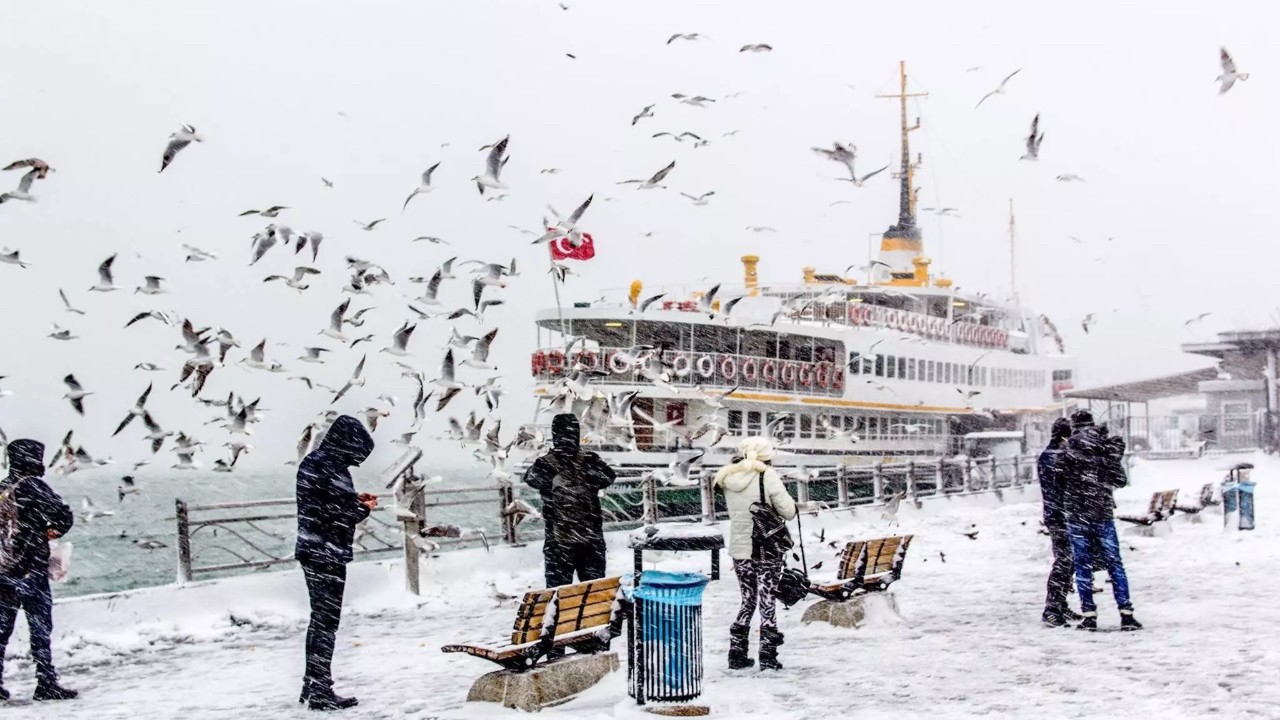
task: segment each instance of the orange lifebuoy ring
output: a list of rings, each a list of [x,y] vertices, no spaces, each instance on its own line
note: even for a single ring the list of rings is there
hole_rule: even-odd
[[[622,374],[627,372],[631,369],[630,364],[620,352],[614,352],[609,357],[608,361],[609,369],[616,374]]]
[[[713,357],[708,354],[704,354],[697,359],[695,366],[699,375],[705,379],[709,379],[714,375],[715,369],[715,362]]]
[[[813,365],[805,363],[798,367],[797,380],[802,387],[812,387],[814,380],[814,372]]]
[[[741,370],[743,381],[754,383],[758,379],[759,375],[757,365],[757,361],[753,358],[747,358],[742,363]]]
[[[772,360],[766,360],[763,364],[760,375],[762,380],[771,384],[776,384],[779,378],[778,368],[776,362]]]
[[[537,351],[532,354],[531,360],[532,374],[535,376],[539,375],[545,369],[546,363],[546,353],[543,351]]]
[[[830,386],[834,368],[829,364],[824,362],[818,364],[813,373],[815,381],[819,387],[825,389]]]
[[[547,360],[547,367],[549,372],[553,374],[559,373],[563,371],[565,357],[562,351],[557,350],[548,353]]]
[[[779,378],[782,384],[789,387],[794,385],[797,381],[798,369],[797,365],[792,362],[784,362],[779,373]]]
[[[597,365],[598,359],[596,353],[593,351],[581,351],[577,357],[577,362],[588,369],[595,369]]]
[[[730,355],[726,355],[721,360],[719,364],[719,372],[726,381],[734,381],[738,373],[738,364],[736,358]]]
[[[838,390],[843,390],[845,383],[845,369],[832,365],[832,388]]]

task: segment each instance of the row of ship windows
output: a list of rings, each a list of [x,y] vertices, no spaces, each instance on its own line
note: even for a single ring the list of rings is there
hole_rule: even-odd
[[[1048,372],[1040,370],[1025,370],[1005,368],[992,368],[976,365],[883,355],[863,356],[856,352],[850,355],[849,369],[852,374],[857,374],[895,379],[986,387],[1035,388],[1047,385]]]
[[[728,430],[735,435],[762,435],[768,425],[782,415],[791,415],[779,423],[775,432],[801,439],[825,439],[831,434],[831,430],[849,432],[863,439],[944,436],[947,430],[946,421],[941,418],[923,418],[907,421],[900,416],[849,414],[836,414],[790,413],[730,410],[728,414]]]

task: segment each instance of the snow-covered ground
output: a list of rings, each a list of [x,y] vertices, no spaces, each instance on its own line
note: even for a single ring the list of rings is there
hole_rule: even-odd
[[[787,640],[780,653],[787,670],[777,674],[724,670],[723,656],[738,595],[731,571],[708,589],[704,611],[707,644],[706,701],[721,718],[1058,717],[1275,718],[1280,712],[1280,602],[1280,523],[1274,522],[1280,463],[1252,457],[1258,463],[1259,529],[1251,534],[1223,533],[1220,513],[1209,514],[1202,525],[1175,519],[1170,535],[1121,538],[1142,633],[1088,633],[1043,629],[1038,622],[1049,563],[1048,538],[1037,533],[1039,510],[1034,491],[999,503],[989,497],[933,501],[918,512],[903,506],[900,530],[916,533],[896,595],[901,614],[882,613],[858,631],[799,624],[804,604],[780,614]],[[301,667],[306,598],[299,575],[292,572],[64,602],[57,605],[55,653],[66,683],[83,691],[79,700],[57,706],[58,718],[271,718],[308,716],[296,703]],[[508,718],[519,711],[462,703],[471,681],[494,666],[479,659],[438,652],[446,642],[497,638],[510,631],[515,602],[493,600],[489,580],[511,595],[540,584],[540,547],[449,554],[425,563],[423,598],[402,594],[398,566],[378,563],[354,566],[335,666],[338,690],[362,699],[346,718]],[[1121,510],[1139,509],[1153,490],[1179,487],[1189,496],[1240,457],[1139,464],[1132,487],[1119,494]],[[812,534],[823,526],[827,539],[883,533],[879,509],[805,518],[809,562],[833,565],[836,551],[818,544]],[[563,706],[544,711],[550,717],[597,718],[639,717],[625,692],[624,671]],[[18,698],[28,698],[33,684],[23,631],[10,642],[6,687]],[[2,711],[6,718],[48,718],[51,711],[19,701]],[[621,534],[611,539],[611,572],[631,569]],[[1103,626],[1114,629],[1118,621],[1109,595],[1100,599]],[[664,567],[706,567],[705,553],[665,562]],[[973,523],[979,532],[973,541],[961,534]]]

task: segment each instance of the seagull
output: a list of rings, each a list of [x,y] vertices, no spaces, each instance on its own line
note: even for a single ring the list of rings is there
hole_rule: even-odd
[[[705,109],[707,102],[714,102],[716,100],[699,95],[691,97],[679,93],[675,93],[670,96],[684,104]]]
[[[69,374],[64,377],[63,381],[69,388],[69,392],[62,397],[68,399],[76,412],[82,416],[84,415],[83,398],[94,393],[84,391],[82,386],[76,379],[73,374]]]
[[[165,369],[153,363],[147,362],[143,362],[134,366],[134,370],[142,370],[148,372],[158,372],[163,371]]]
[[[16,250],[12,250],[5,248],[0,254],[0,262],[8,264],[17,265],[22,268],[27,268],[28,265],[20,260],[20,251]]]
[[[677,33],[670,36],[666,43],[669,45],[678,40],[696,41],[702,39],[710,39],[706,36],[696,32],[692,33]]]
[[[35,179],[45,179],[50,171],[54,173],[55,169],[50,167],[48,163],[38,158],[28,158],[10,163],[0,170],[7,171],[30,167],[35,174]]]
[[[53,331],[48,336],[54,339],[66,341],[79,338],[79,336],[74,335],[71,330],[62,328],[55,323],[52,326]]]
[[[438,269],[427,283],[422,295],[414,300],[427,305],[439,305],[438,295],[439,289],[445,274],[443,269]]]
[[[311,285],[303,283],[303,279],[309,275],[317,275],[321,272],[314,268],[306,266],[299,266],[294,269],[293,277],[288,277],[281,275],[272,275],[265,278],[263,282],[270,282],[278,280],[284,281],[285,285],[296,290],[301,291],[308,289]]]
[[[636,125],[639,120],[648,117],[653,117],[652,109],[655,105],[651,104],[644,107],[638,114],[634,116],[631,122],[632,126]]]
[[[343,332],[345,314],[350,305],[351,300],[348,298],[335,309],[331,314],[329,327],[322,331],[321,334],[336,340],[345,342],[349,340]]]
[[[251,240],[253,248],[252,257],[250,265],[254,265],[273,247],[277,244],[278,240],[276,229],[274,225],[269,225],[265,230],[254,234]]]
[[[1075,174],[1060,174],[1055,178],[1060,182],[1085,182],[1085,178]]]
[[[135,288],[135,294],[140,293],[150,295],[164,294],[166,292],[160,285],[165,279],[157,276],[144,276],[144,285]]]
[[[441,238],[433,236],[420,236],[413,239],[412,242],[427,241],[433,244],[442,244],[449,245],[449,242]]]
[[[154,385],[149,384],[129,411],[125,418],[119,425],[112,435],[113,438],[125,429],[135,417],[139,417],[146,413],[146,403]]]
[[[755,44],[748,44],[741,47],[739,51],[740,53],[745,52],[751,52],[755,53],[768,52],[772,51],[772,46],[764,43],[759,43]]]
[[[1089,328],[1096,323],[1095,314],[1090,312],[1081,322],[1081,326],[1085,333],[1089,334]]]
[[[203,142],[204,138],[198,134],[193,126],[184,123],[178,132],[172,134],[164,152],[161,167],[159,172],[163,172],[174,160],[178,152],[193,142]]]
[[[670,137],[677,142],[682,143],[685,138],[692,138],[694,142],[694,147],[699,148],[710,144],[709,141],[694,133],[686,131],[677,134],[665,131],[651,135],[655,138],[666,136]]]
[[[70,303],[65,293],[62,289],[59,289],[59,295],[64,305],[65,310],[69,312],[81,315],[85,315],[85,311],[73,307]]]
[[[251,350],[249,358],[242,361],[251,368],[269,371],[270,372],[284,372],[285,370],[281,364],[275,361],[268,362],[265,358],[265,351],[266,339],[264,338],[260,343]]]
[[[361,360],[356,367],[351,378],[335,395],[330,405],[335,403],[340,399],[353,387],[359,386],[363,387],[365,383],[365,379],[363,375],[364,366],[367,359],[367,354]]]
[[[419,194],[429,193],[434,189],[431,184],[431,175],[441,163],[438,162],[430,167],[421,175],[421,183],[406,199],[402,208],[403,213],[410,201]]]
[[[116,513],[111,510],[104,510],[95,505],[87,496],[82,499],[82,515],[86,522],[92,522],[95,518],[112,516]]]
[[[744,229],[756,233],[769,232],[777,232],[777,230],[771,227],[765,226],[749,226]]]
[[[689,199],[697,206],[703,206],[707,205],[709,201],[708,198],[715,195],[715,191],[709,191],[696,197],[692,195],[682,192],[681,195]]]
[[[174,435],[175,431],[165,431],[155,422],[150,413],[144,411],[142,416],[144,424],[149,432],[144,438],[151,442],[151,449],[153,454],[158,452],[162,446],[164,439]]]
[[[330,180],[322,176],[321,178],[322,182],[326,188],[330,188],[330,189],[334,187],[334,183]]]
[[[713,301],[721,286],[718,283],[698,299],[698,311],[707,313],[710,317],[714,317],[714,312]]]
[[[1041,143],[1044,137],[1044,133],[1039,131],[1039,113],[1034,116],[1031,126],[1030,133],[1025,140],[1027,152],[1019,159],[1033,161],[1038,160],[1038,155]]]
[[[378,419],[381,417],[387,417],[391,414],[387,410],[370,406],[361,411],[371,432],[376,431]]]
[[[317,258],[320,245],[324,238],[324,236],[321,232],[310,231],[302,234],[300,237],[305,239],[310,244],[313,254],[313,262],[315,262]]]
[[[629,184],[636,183],[638,190],[651,189],[657,187],[666,187],[659,184],[675,167],[676,163],[674,159],[670,164],[660,170],[647,180],[642,180],[634,179],[620,182],[616,184]]]
[[[1201,313],[1195,317],[1188,320],[1184,323],[1184,327],[1188,327],[1193,324],[1198,323],[1202,321],[1209,316],[1213,314],[1212,312],[1205,312]]]
[[[321,353],[329,352],[328,348],[316,347],[304,347],[304,355],[297,358],[301,361],[310,363],[323,364],[324,361],[321,357]]]
[[[460,390],[466,386],[456,380],[456,373],[455,362],[452,347],[446,353],[441,364],[441,377],[432,382],[448,390]],[[447,402],[447,398],[442,398],[441,403],[443,408],[443,403]]]
[[[1004,90],[1005,86],[1010,79],[1019,73],[1021,69],[1018,69],[1011,73],[1002,80],[997,88],[983,96],[975,106],[975,110],[987,99],[995,95],[1004,94]]]
[[[366,231],[372,231],[380,223],[385,221],[385,217],[368,222],[352,221]]]
[[[117,488],[118,502],[122,502],[127,495],[140,493],[140,489],[136,487],[135,478],[130,475],[121,476],[121,483]]]
[[[971,390],[967,391],[961,388],[956,388],[956,391],[965,398],[966,401],[970,401],[976,396],[981,394],[981,391]]]
[[[1244,81],[1249,78],[1249,73],[1240,73],[1238,72],[1234,61],[1224,46],[1220,51],[1220,58],[1222,74],[1214,79],[1221,83],[1219,93],[1224,94],[1231,89],[1237,80]]]
[[[90,291],[107,292],[114,291],[117,289],[114,285],[112,271],[112,267],[117,255],[113,254],[98,266],[99,283],[89,289]]]
[[[575,209],[568,219],[562,218],[554,208],[549,205],[547,207],[560,223],[561,229],[565,231],[574,247],[582,243],[582,234],[578,226],[579,221],[591,204],[594,198],[594,194],[592,194]],[[509,274],[514,274],[514,260],[513,258],[512,273]]]
[[[273,218],[277,217],[280,211],[288,209],[288,206],[274,205],[264,210],[247,210],[239,214],[240,217],[251,215],[259,215],[265,217]]]
[[[508,186],[501,182],[500,175],[506,160],[504,156],[509,140],[508,136],[489,147],[490,151],[486,159],[485,172],[472,178],[477,185],[479,191],[482,196],[486,188],[501,190],[507,189]]]
[[[472,350],[472,356],[462,364],[475,369],[489,370],[494,368],[488,362],[488,358],[492,342],[498,333],[498,328],[495,328],[477,341]]]
[[[217,255],[188,244],[181,245],[188,252],[185,262],[201,262],[216,259]]]
[[[21,200],[29,202],[33,202],[37,199],[30,192],[31,187],[38,174],[38,170],[31,170],[23,175],[19,181],[18,187],[12,191],[0,194],[0,204],[12,200]]]
[[[407,346],[412,334],[416,328],[416,325],[410,325],[407,321],[393,334],[393,345],[389,348],[383,348],[380,352],[386,352],[393,355],[402,357],[410,354],[407,350]]]

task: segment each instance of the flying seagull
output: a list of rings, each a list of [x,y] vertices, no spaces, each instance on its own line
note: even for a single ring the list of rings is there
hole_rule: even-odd
[[[152,388],[152,384],[149,384],[145,391],[141,395],[112,435],[113,437],[123,431],[131,422],[135,417],[139,417],[146,413],[146,403]]]
[[[372,231],[380,223],[385,221],[385,217],[381,219],[377,219],[370,222],[353,221],[365,231]]]
[[[1224,94],[1231,89],[1237,80],[1244,81],[1249,78],[1249,73],[1240,73],[1238,72],[1234,61],[1224,46],[1220,51],[1220,58],[1222,74],[1215,79],[1220,82],[1220,88],[1219,93]]]
[[[335,395],[330,405],[335,404],[340,399],[353,387],[359,386],[363,387],[365,383],[365,379],[363,376],[363,372],[367,358],[366,354],[361,360],[356,367],[351,378]]]
[[[690,97],[680,93],[671,94],[672,98],[677,100],[681,103],[701,108],[705,108],[707,102],[715,102],[715,100],[701,95]]]
[[[278,216],[279,212],[289,208],[286,206],[274,205],[264,210],[247,210],[239,214],[240,217],[251,215],[259,215],[265,217],[273,218]]]
[[[678,40],[696,41],[705,38],[710,39],[706,36],[696,32],[691,33],[677,33],[670,36],[666,43],[669,45]]]
[[[637,184],[637,190],[650,189],[657,187],[666,187],[659,184],[675,167],[676,161],[673,160],[670,164],[660,170],[647,180],[633,179],[616,183],[619,184]]]
[[[6,165],[2,170],[7,171],[30,167],[35,173],[35,179],[45,179],[48,173],[56,170],[50,167],[48,163],[38,158],[27,158],[29,159],[18,160]]]
[[[1044,137],[1044,133],[1039,131],[1039,113],[1034,116],[1031,126],[1030,133],[1025,140],[1027,152],[1019,159],[1033,161],[1038,160],[1038,155],[1041,143]]]
[[[0,204],[12,200],[21,200],[31,202],[36,200],[35,196],[30,193],[31,186],[38,175],[38,171],[33,169],[22,176],[19,181],[18,187],[12,191],[0,194]]]
[[[62,397],[69,400],[73,408],[76,412],[82,416],[85,414],[83,403],[84,398],[93,393],[85,391],[81,385],[76,379],[73,374],[69,374],[64,377],[63,381],[69,388],[69,392]]]
[[[403,213],[410,201],[419,194],[423,194],[431,192],[434,188],[431,184],[431,175],[441,163],[437,162],[422,173],[420,186],[416,188],[406,199],[402,208]]]
[[[506,161],[504,157],[509,140],[509,135],[489,147],[489,153],[486,160],[485,173],[471,178],[477,185],[479,191],[482,196],[486,188],[498,190],[507,189],[508,186],[501,182],[500,175]]]
[[[1061,174],[1055,177],[1060,182],[1085,182],[1085,178],[1075,174],[1067,173],[1069,174]]]
[[[975,110],[987,99],[995,95],[1005,94],[1004,93],[1005,86],[1009,80],[1020,72],[1020,68],[1011,73],[1002,80],[997,88],[983,96],[975,106]]]
[[[703,206],[707,205],[709,201],[708,198],[715,195],[715,191],[709,191],[696,197],[687,193],[681,193],[681,195],[691,200],[696,206]]]
[[[648,117],[653,117],[652,109],[655,105],[651,104],[644,107],[638,114],[633,117],[631,124],[636,125],[639,120]]]
[[[203,142],[204,138],[198,134],[193,126],[184,123],[178,132],[171,134],[169,142],[166,147],[159,172],[163,172],[174,160],[178,152],[193,142]]]
[[[0,252],[0,262],[8,264],[18,265],[20,267],[25,268],[29,265],[20,260],[20,251],[6,248],[3,252]]]
[[[280,275],[272,275],[265,278],[263,282],[270,282],[278,280],[284,281],[285,285],[296,290],[301,291],[306,290],[310,285],[303,282],[308,275],[317,275],[321,272],[314,268],[303,266],[299,266],[294,269],[292,277],[288,277]]]
[[[85,315],[85,311],[76,308],[71,305],[64,291],[59,288],[59,295],[64,305],[66,311],[76,314]]]
[[[762,43],[758,43],[754,44],[748,44],[741,47],[739,51],[740,53],[745,52],[751,52],[756,53],[769,52],[773,49],[771,45]]]
[[[113,291],[117,289],[114,285],[112,271],[112,266],[117,256],[113,254],[104,261],[98,266],[99,283],[89,289],[90,291],[107,292]]]

